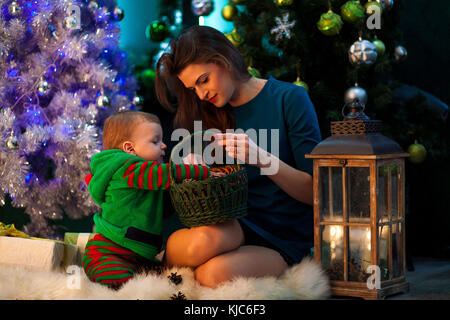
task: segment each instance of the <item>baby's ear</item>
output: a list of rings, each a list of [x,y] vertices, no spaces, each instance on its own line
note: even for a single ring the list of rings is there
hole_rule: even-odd
[[[125,141],[122,146],[123,151],[125,151],[127,153],[135,155],[134,145],[133,143],[129,141]]]

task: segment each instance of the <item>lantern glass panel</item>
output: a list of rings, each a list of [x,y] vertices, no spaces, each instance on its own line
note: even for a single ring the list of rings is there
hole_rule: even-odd
[[[393,277],[396,278],[402,276],[403,274],[402,270],[403,262],[401,251],[401,244],[402,244],[401,240],[400,224],[393,224],[392,227],[392,255],[393,273]]]
[[[343,244],[344,236],[343,227],[339,225],[327,225],[321,227],[321,260],[323,268],[326,270],[331,280],[344,280],[344,249]]]
[[[371,265],[371,235],[369,227],[349,226],[349,234],[348,277],[348,281],[366,282],[370,274],[366,273],[367,268]]]
[[[347,167],[345,172],[346,172],[347,205],[347,210],[349,218],[349,222],[356,223],[370,223],[370,167]]]
[[[378,231],[378,264],[380,268],[381,274],[381,280],[389,280],[389,244],[390,228],[387,224],[383,226],[379,226]]]
[[[319,212],[321,221],[334,222],[343,222],[343,207],[342,176],[342,167],[319,167]]]
[[[379,166],[377,169],[378,173],[377,175],[378,179],[377,184],[377,215],[379,222],[385,222],[389,221],[388,210],[388,168],[385,166]]]
[[[398,184],[399,186],[398,179],[398,174],[397,165],[392,165],[394,166],[390,166],[391,180],[391,213],[392,219],[396,219],[398,216],[398,190],[399,192]]]

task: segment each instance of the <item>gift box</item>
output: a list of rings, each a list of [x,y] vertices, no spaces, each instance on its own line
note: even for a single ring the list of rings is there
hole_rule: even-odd
[[[64,237],[65,253],[64,251],[63,266],[66,267],[72,265],[82,266],[82,259],[84,255],[86,245],[89,240],[93,238],[96,233],[65,233]]]
[[[64,256],[65,247],[62,241],[51,240],[47,239],[4,236],[0,236],[0,264],[12,267],[22,267],[30,270],[45,271],[60,271]]]

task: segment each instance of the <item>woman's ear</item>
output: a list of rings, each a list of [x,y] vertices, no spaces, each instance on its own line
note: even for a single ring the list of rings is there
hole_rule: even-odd
[[[127,153],[131,154],[136,155],[134,148],[134,144],[130,141],[124,141],[122,147],[123,151],[125,151]]]

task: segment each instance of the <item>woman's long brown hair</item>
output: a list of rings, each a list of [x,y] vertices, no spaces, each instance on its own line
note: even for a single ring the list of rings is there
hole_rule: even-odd
[[[193,26],[181,32],[179,36],[170,42],[169,52],[164,53],[157,62],[155,82],[155,88],[157,99],[169,111],[176,112],[174,123],[174,128],[184,128],[192,132],[195,120],[202,120],[203,130],[215,128],[223,132],[227,129],[235,129],[235,124],[230,105],[219,108],[208,102],[200,100],[192,90],[187,89],[177,76],[190,64],[215,63],[227,69],[230,73],[233,79],[244,82],[250,78],[245,61],[235,46],[219,31],[211,27],[203,26]]]

